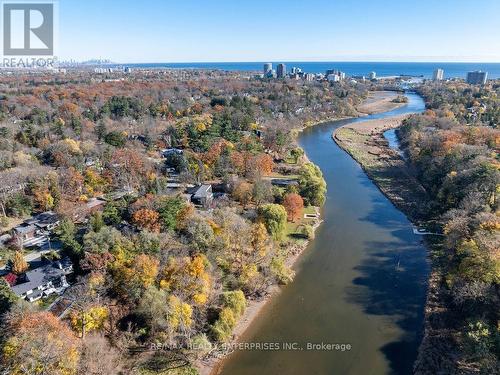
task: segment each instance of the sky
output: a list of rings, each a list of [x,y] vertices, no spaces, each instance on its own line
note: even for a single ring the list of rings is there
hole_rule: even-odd
[[[109,59],[117,63],[166,62],[305,61],[419,61],[464,62],[469,61],[500,62],[500,0],[266,0],[59,0],[58,56],[63,60],[73,59],[79,61],[95,58]]]

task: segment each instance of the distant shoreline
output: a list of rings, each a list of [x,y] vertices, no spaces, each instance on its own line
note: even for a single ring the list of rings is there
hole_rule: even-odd
[[[465,78],[467,71],[478,70],[488,71],[490,79],[500,78],[500,62],[385,62],[356,61],[352,62],[344,61],[304,62],[296,61],[282,61],[290,69],[295,66],[301,68],[304,72],[315,73],[324,73],[328,69],[338,69],[350,76],[367,75],[372,71],[376,71],[378,77],[397,76],[406,76],[428,78],[432,78],[433,71],[437,68],[444,69],[444,78]],[[87,64],[76,63],[72,65],[66,61],[59,61],[62,67],[90,67],[101,66],[116,67],[127,66],[132,68],[149,69],[163,68],[168,69],[201,69],[248,72],[262,72],[263,66],[267,61],[259,62],[179,62],[173,63],[163,62],[153,63],[155,62],[144,63],[108,62],[101,64],[91,61]],[[278,61],[272,62],[275,66]]]

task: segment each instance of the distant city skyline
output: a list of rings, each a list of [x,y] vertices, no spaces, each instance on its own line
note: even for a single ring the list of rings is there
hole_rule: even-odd
[[[500,24],[497,19],[500,9],[500,2],[496,0],[477,0],[472,4],[476,12],[471,13],[471,2],[467,0],[422,0],[412,3],[393,0],[357,0],[345,1],[312,0],[305,2],[276,0],[272,1],[257,0],[241,2],[222,0],[211,3],[200,0],[184,0],[180,2],[110,0],[106,1],[90,0],[83,1],[61,0],[59,4],[59,59],[81,61],[96,58],[109,59],[117,63],[182,62],[334,61],[455,62],[500,62]]]

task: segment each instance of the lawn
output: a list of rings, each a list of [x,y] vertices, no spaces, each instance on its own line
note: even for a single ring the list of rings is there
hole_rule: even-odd
[[[37,300],[37,305],[38,305],[40,309],[44,310],[48,308],[55,300],[59,298],[59,295],[57,294],[53,294],[49,296],[39,300],[38,302]]]
[[[304,214],[316,214],[316,206],[308,206],[303,209],[303,214],[300,220],[293,222],[288,221],[286,228],[286,234],[287,238],[294,239],[299,239],[301,236],[299,231],[301,226],[306,225],[313,225],[317,219],[313,218],[304,218]]]

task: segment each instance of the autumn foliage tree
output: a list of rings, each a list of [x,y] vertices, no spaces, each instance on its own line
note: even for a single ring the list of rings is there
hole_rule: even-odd
[[[159,220],[160,216],[158,212],[153,210],[143,208],[137,211],[133,215],[133,221],[136,225],[142,229],[148,230],[148,231],[156,233],[160,231],[160,225]]]
[[[303,198],[298,194],[294,193],[290,193],[285,196],[283,201],[283,205],[287,213],[288,220],[294,222],[301,218],[304,206]]]
[[[159,260],[152,256],[144,254],[140,254],[133,258],[126,260],[117,259],[111,267],[112,267],[114,286],[115,291],[124,298],[135,300],[139,299],[145,290],[154,284],[159,270]]]
[[[102,329],[107,319],[109,314],[108,309],[104,306],[95,305],[82,312],[72,312],[70,315],[71,327],[83,337],[86,332]]]
[[[262,175],[266,176],[271,174],[274,168],[274,162],[272,156],[262,153],[250,159],[248,169],[248,173],[257,173],[258,175]]]
[[[172,292],[188,301],[190,301],[196,305],[203,305],[207,302],[211,285],[211,277],[208,271],[210,264],[206,256],[199,254],[191,258],[187,257],[181,258],[170,258],[166,266],[161,273],[160,288]]]
[[[131,187],[138,187],[141,178],[146,175],[147,169],[142,156],[139,152],[129,149],[116,149],[112,156],[112,164],[110,168],[113,178],[114,184],[120,188],[124,186]]]
[[[78,343],[74,334],[63,322],[49,312],[23,312],[15,316],[9,316],[5,334],[6,338],[2,350],[2,366],[6,373],[13,375],[37,374],[70,375],[76,374],[79,356]]]
[[[252,196],[252,185],[249,183],[245,181],[241,181],[236,184],[236,185],[233,190],[232,194],[233,198],[240,202],[244,208],[251,202]]]
[[[27,271],[28,267],[28,265],[26,261],[22,252],[18,251],[17,250],[14,254],[11,265],[11,268],[12,272],[19,275]]]

